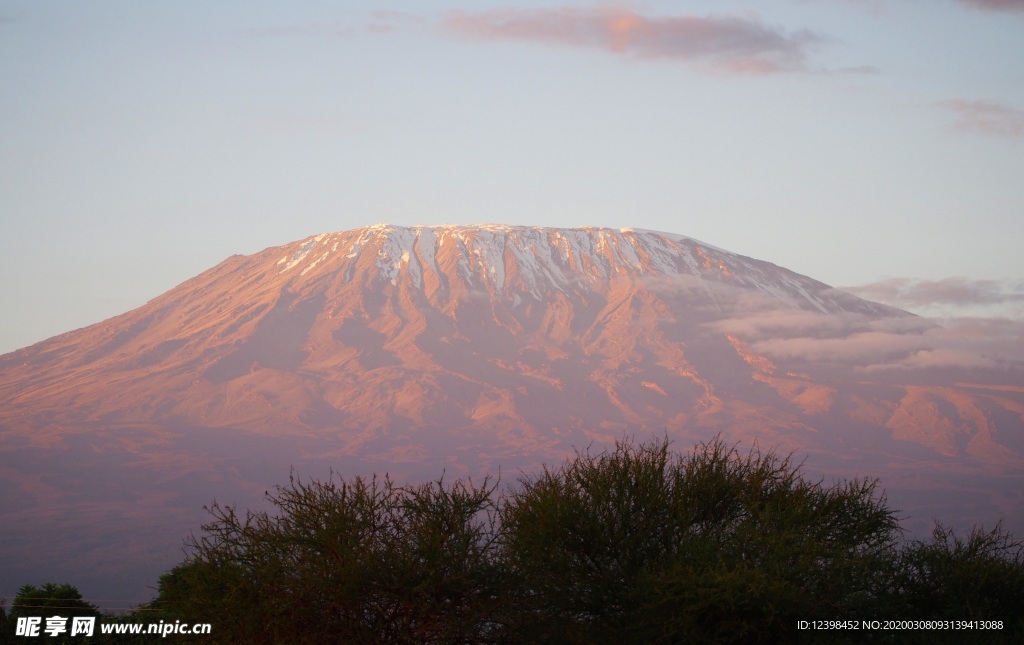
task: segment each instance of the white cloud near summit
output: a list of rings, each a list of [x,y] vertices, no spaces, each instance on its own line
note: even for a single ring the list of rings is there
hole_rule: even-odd
[[[1005,281],[985,280],[974,280],[962,277],[950,277],[939,280],[921,280],[899,277],[895,277],[864,285],[844,288],[844,290],[866,299],[882,302],[896,307],[911,308],[916,306],[947,305],[965,306],[974,305],[990,305],[1014,303],[1024,303],[1024,282],[1013,283]]]
[[[815,334],[794,330],[790,333],[780,332],[749,342],[752,350],[778,360],[795,360],[841,364],[863,371],[930,369],[945,367],[1007,369],[1024,369],[1024,323],[1002,319],[956,319],[916,333],[884,329],[886,321],[865,321],[862,329],[833,336],[820,329]]]
[[[715,307],[725,316],[707,325],[716,331],[738,337],[754,352],[782,362],[791,361],[840,366],[864,372],[879,372],[891,370],[929,370],[948,367],[1021,370],[1024,376],[1024,321],[1001,317],[952,317],[939,321],[914,315],[873,316],[851,312],[824,314],[808,310],[782,307],[760,294],[712,284]],[[996,281],[973,281],[959,278],[928,282],[900,278],[884,281],[858,289],[856,295],[893,304],[944,302],[966,304],[1018,301],[1024,297],[1019,288]]]

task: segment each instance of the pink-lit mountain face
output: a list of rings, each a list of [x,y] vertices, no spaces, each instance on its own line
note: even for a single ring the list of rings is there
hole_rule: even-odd
[[[198,509],[213,499],[250,506],[295,466],[302,475],[392,473],[415,479],[517,473],[588,447],[599,449],[622,437],[668,436],[680,450],[720,432],[726,439],[806,457],[806,470],[829,477],[875,476],[916,528],[925,529],[935,517],[954,523],[1005,519],[1011,528],[1024,529],[1024,379],[1019,364],[969,352],[921,318],[838,291],[788,270],[676,235],[635,230],[475,226],[403,227],[379,225],[306,239],[249,256],[235,256],[134,311],[0,357],[0,524],[13,528],[0,576],[15,586],[65,548],[64,566],[98,577],[153,570],[148,579],[130,580],[142,589],[180,558],[180,539],[201,520]]]

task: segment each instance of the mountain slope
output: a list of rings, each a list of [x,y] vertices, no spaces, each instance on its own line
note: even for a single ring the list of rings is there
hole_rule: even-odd
[[[980,360],[974,368],[935,362],[934,326],[907,313],[854,297],[791,271],[677,235],[634,230],[477,226],[402,227],[381,225],[322,235],[227,260],[131,312],[0,357],[0,478],[4,479],[2,523],[16,528],[10,558],[0,561],[0,578],[15,581],[44,534],[56,545],[55,525],[89,536],[74,557],[88,561],[104,553],[122,568],[175,561],[179,537],[198,522],[196,511],[213,497],[249,504],[286,476],[290,465],[312,475],[333,467],[348,475],[387,470],[414,478],[505,472],[560,460],[572,450],[630,435],[666,434],[682,445],[720,433],[731,440],[808,455],[808,466],[828,476],[880,476],[898,504],[925,528],[936,515],[950,520],[1003,517],[1024,525],[1021,470],[1024,465],[1024,389],[1020,366]],[[145,541],[123,538],[142,523],[158,533]]]
[[[685,333],[721,312],[714,287],[726,285],[754,292],[785,306],[827,313],[893,314],[893,310],[858,299],[778,267],[716,249],[683,237],[642,231],[541,229],[521,227],[393,227],[380,225],[346,233],[322,235],[247,257],[233,257],[133,312],[0,358],[0,400],[6,413],[16,412],[31,424],[41,411],[68,411],[70,399],[79,419],[139,422],[167,415],[201,425],[259,426],[280,433],[292,426],[315,428],[347,418],[365,427],[383,396],[402,417],[404,399],[454,397],[472,419],[479,399],[502,400],[506,389],[595,384],[626,423],[641,421],[645,414],[629,410],[611,390],[614,372],[644,360],[678,382],[679,396],[712,405],[711,386],[698,376],[681,351]],[[358,406],[368,372],[390,391]],[[411,413],[412,423],[429,420]],[[672,334],[671,323],[685,327]],[[282,404],[281,389],[291,397]]]

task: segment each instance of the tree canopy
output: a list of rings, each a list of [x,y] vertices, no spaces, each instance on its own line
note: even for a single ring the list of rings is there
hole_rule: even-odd
[[[161,581],[161,603],[192,620],[216,624],[220,633],[248,643],[399,642],[479,642],[495,629],[490,620],[501,600],[501,575],[495,555],[496,527],[492,485],[485,481],[480,487],[461,481],[448,486],[441,482],[401,488],[386,478],[303,482],[293,476],[289,485],[268,496],[280,513],[247,513],[243,519],[230,507],[210,506],[213,521],[204,527],[205,535],[190,540],[191,557]]]
[[[698,635],[724,641],[777,640],[779,635],[794,632],[797,620],[825,616],[839,619],[859,610],[882,592],[884,564],[889,561],[900,534],[897,520],[871,482],[851,482],[828,487],[804,479],[788,459],[754,452],[743,454],[717,440],[686,456],[669,452],[667,442],[637,446],[626,443],[598,456],[582,454],[559,468],[525,480],[502,509],[508,567],[521,575],[522,603],[529,608],[525,620],[544,640],[643,642],[691,640]]]
[[[30,642],[73,643],[84,642],[84,637],[72,637],[67,633],[52,636],[43,632],[46,617],[58,615],[69,619],[76,616],[97,617],[101,614],[96,606],[84,600],[79,590],[73,585],[65,583],[60,584],[49,582],[38,586],[26,583],[20,587],[13,601],[0,634],[0,642]],[[39,619],[39,633],[36,637],[15,636],[18,619],[35,618]]]
[[[627,440],[598,455],[587,452],[502,489],[492,480],[398,486],[386,477],[302,481],[296,476],[267,496],[275,510],[239,514],[233,507],[210,506],[211,521],[189,540],[187,560],[161,579],[158,602],[168,617],[212,623],[218,639],[251,643],[383,642],[438,643],[550,642],[623,643],[829,641],[935,637],[935,632],[818,633],[798,630],[798,620],[1002,620],[1002,630],[976,633],[987,641],[1018,642],[1024,631],[1024,548],[1001,529],[976,530],[964,539],[938,525],[931,541],[905,541],[898,519],[874,481],[855,480],[828,485],[805,477],[791,460],[773,453],[743,452],[715,438],[687,454],[672,451],[667,440],[638,444]]]

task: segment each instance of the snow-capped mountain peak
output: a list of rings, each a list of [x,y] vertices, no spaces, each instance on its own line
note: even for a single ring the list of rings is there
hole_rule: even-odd
[[[520,302],[525,297],[540,301],[550,290],[568,294],[607,288],[613,282],[651,278],[692,277],[754,290],[795,307],[820,311],[855,310],[873,314],[892,310],[837,292],[824,284],[772,264],[733,253],[682,235],[630,228],[556,228],[494,224],[474,225],[405,226],[377,224],[352,231],[317,235],[283,247],[276,266],[280,275],[314,278],[339,271],[351,280],[356,266],[372,264],[382,280],[396,286],[405,281],[418,290],[424,288],[424,277],[464,280],[470,285]]]

